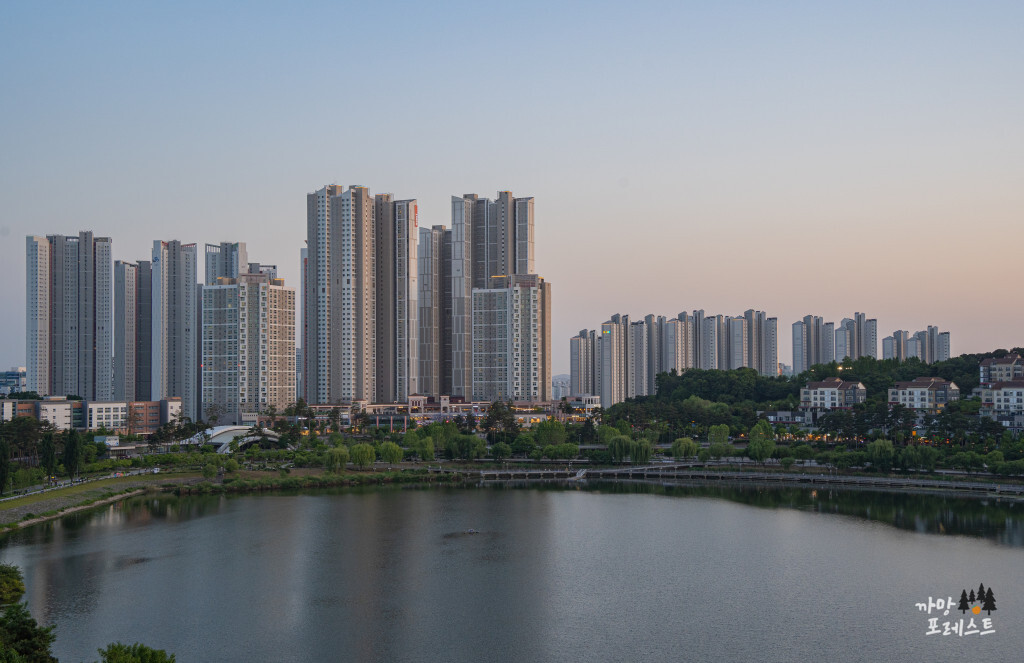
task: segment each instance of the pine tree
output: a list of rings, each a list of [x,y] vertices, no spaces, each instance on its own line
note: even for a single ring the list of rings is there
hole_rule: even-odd
[[[968,596],[966,590],[962,590],[962,592],[958,606],[962,613],[965,613],[969,609]],[[973,596],[973,589],[972,594]]]
[[[976,596],[977,601],[982,602],[985,597],[985,588],[982,582],[979,586],[978,592]]]
[[[989,587],[985,596],[983,606],[982,604],[982,609],[986,610],[989,615],[991,614],[991,611],[996,610],[995,600],[994,595],[990,587]]]
[[[973,589],[970,591],[969,598],[969,602],[973,604],[974,603],[976,602],[976,599],[974,590]]]

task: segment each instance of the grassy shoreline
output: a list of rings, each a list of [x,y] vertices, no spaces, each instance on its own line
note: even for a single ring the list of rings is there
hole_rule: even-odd
[[[458,468],[450,472],[429,472],[423,469],[353,472],[334,474],[325,472],[283,476],[277,473],[248,471],[219,481],[204,480],[196,474],[172,475],[146,475],[98,481],[90,484],[77,485],[7,501],[0,508],[0,528],[4,531],[11,531],[55,519],[75,512],[106,505],[143,494],[163,492],[181,496],[211,494],[237,494],[312,490],[328,488],[404,484],[433,485],[460,485],[479,480],[479,469]],[[806,474],[808,486],[853,478],[859,475],[829,475]],[[640,479],[623,477],[595,479],[599,481],[645,481],[658,484],[659,479]],[[978,495],[978,493],[950,486],[944,491]],[[959,479],[963,483],[983,485],[991,482]],[[782,474],[799,476],[800,472],[783,472]],[[798,481],[787,485],[805,485]],[[900,477],[888,477],[898,481]],[[727,477],[722,482],[731,482]]]

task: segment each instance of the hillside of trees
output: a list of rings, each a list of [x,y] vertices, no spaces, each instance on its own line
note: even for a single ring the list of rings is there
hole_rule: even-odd
[[[927,364],[915,358],[901,362],[896,360],[879,360],[869,357],[815,366],[798,376],[765,377],[748,368],[732,370],[688,370],[680,374],[674,372],[658,374],[656,395],[633,398],[610,407],[604,414],[604,422],[610,424],[625,421],[634,427],[645,429],[654,426],[661,430],[661,439],[670,441],[682,436],[704,436],[712,425],[728,424],[733,434],[745,434],[758,422],[757,412],[769,410],[794,410],[798,408],[800,389],[809,382],[834,377],[862,382],[866,386],[868,402],[863,409],[871,409],[876,415],[868,425],[872,428],[881,428],[877,414],[886,410],[888,391],[896,382],[934,376],[952,380],[960,389],[962,398],[969,398],[972,391],[979,383],[979,364],[983,359],[1004,356],[1010,352],[1024,353],[1024,347],[1009,351],[1001,349],[981,354],[964,354],[946,361]],[[969,412],[970,408],[960,407],[957,412]]]

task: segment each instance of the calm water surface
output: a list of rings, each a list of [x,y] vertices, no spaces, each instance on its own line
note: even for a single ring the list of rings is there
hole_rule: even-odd
[[[904,661],[1020,661],[1024,607],[1024,505],[946,497],[820,492],[804,489],[646,487],[620,484],[576,489],[393,489],[297,495],[139,499],[17,532],[0,542],[0,558],[25,570],[30,610],[38,619],[59,625],[55,652],[62,661],[96,660],[96,649],[112,641],[139,641],[177,653],[179,661]],[[991,636],[926,635],[929,619],[913,604],[979,586],[992,586],[998,603]]]

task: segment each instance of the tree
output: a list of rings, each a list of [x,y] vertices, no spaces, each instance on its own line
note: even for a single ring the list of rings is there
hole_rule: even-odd
[[[363,443],[352,446],[350,450],[350,454],[353,464],[362,469],[372,466],[376,458],[376,454],[373,447],[368,444]]]
[[[710,447],[716,444],[728,445],[729,427],[727,424],[718,424],[710,427],[708,437]]]
[[[968,597],[966,590],[963,590],[958,604],[958,610],[959,608],[963,614],[970,608],[969,604]],[[972,595],[973,597],[973,590]]]
[[[217,473],[217,468],[213,463],[208,463],[203,466],[202,471],[203,477],[207,479],[211,479],[215,477]]]
[[[0,495],[5,491],[11,474],[10,446],[6,438],[0,438]]]
[[[19,602],[26,590],[24,583],[22,574],[19,568],[12,564],[4,563],[0,565],[0,607]]]
[[[680,459],[696,456],[700,449],[698,444],[688,437],[676,439],[672,444],[671,451],[673,458]]]
[[[169,655],[163,650],[154,649],[139,643],[128,645],[117,642],[109,644],[105,649],[98,650],[101,657],[101,663],[176,663],[174,654]]]
[[[989,587],[986,592],[982,608],[984,610],[990,615],[992,611],[997,610],[995,603],[994,595],[992,591],[991,587]]]
[[[349,449],[343,445],[326,450],[324,457],[324,466],[327,471],[331,473],[337,473],[345,468],[349,460]]]
[[[751,429],[747,452],[750,458],[757,462],[764,464],[767,459],[774,453],[775,446],[770,425],[767,421],[762,420]]]
[[[969,602],[973,604],[974,603],[976,602],[976,597],[973,588],[970,592],[969,597]]]
[[[79,473],[83,455],[83,449],[80,435],[77,430],[72,429],[67,432],[65,442],[65,446],[62,460],[66,471],[69,477],[76,477]]]
[[[401,462],[404,456],[404,451],[400,446],[393,442],[384,442],[380,447],[381,458],[386,462],[393,465]]]
[[[51,655],[51,647],[55,639],[54,626],[41,627],[31,615],[25,604],[20,602],[25,590],[22,573],[16,566],[3,563],[0,567],[0,604],[2,608],[0,615],[0,661],[15,663],[56,663],[57,659]]]
[[[618,434],[610,438],[607,443],[608,450],[614,462],[618,463],[623,461],[629,454],[631,450],[631,441],[628,437]]]
[[[986,591],[982,582],[979,586],[978,592],[976,598],[979,602],[983,601],[986,595]]]
[[[536,443],[540,446],[559,445],[565,442],[567,435],[565,427],[562,423],[556,420],[551,419],[538,423],[535,428],[535,433]]]
[[[494,460],[500,462],[511,456],[512,450],[510,445],[503,443],[498,443],[491,446],[491,455]]]
[[[868,444],[866,448],[868,458],[872,466],[884,472],[888,472],[892,466],[894,455],[893,443],[889,440],[879,439]]]
[[[634,464],[648,464],[653,452],[653,448],[651,443],[648,439],[643,439],[632,443],[630,453],[631,459]]]

